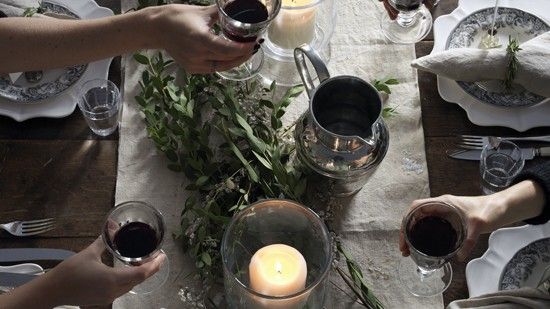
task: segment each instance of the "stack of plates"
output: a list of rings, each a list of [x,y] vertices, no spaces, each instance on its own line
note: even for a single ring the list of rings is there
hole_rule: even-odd
[[[47,117],[58,118],[67,116],[73,112],[76,104],[75,92],[84,81],[100,78],[106,79],[112,58],[81,65],[65,68],[45,71],[41,80],[34,83],[28,82],[23,74],[12,82],[9,76],[0,76],[0,115],[4,115],[19,121],[37,117]],[[87,19],[99,18],[114,15],[110,9],[98,6],[93,0],[46,0],[42,3],[48,11],[58,16],[66,16],[70,18]]]
[[[467,113],[469,119],[475,124],[485,126],[502,126],[512,128],[519,131],[525,131],[531,128],[550,125],[550,99],[533,94],[518,86],[512,91],[504,92],[500,81],[476,83],[459,82],[438,76],[438,89],[441,97],[447,101],[455,103],[462,107]],[[481,39],[490,29],[493,17],[493,1],[461,0],[457,9],[450,14],[438,18],[434,24],[434,47],[431,53],[437,53],[447,49],[467,47],[477,48]],[[496,24],[497,35],[504,49],[507,45],[509,34],[522,43],[550,30],[550,1],[540,0],[523,1],[519,0],[501,0]]]

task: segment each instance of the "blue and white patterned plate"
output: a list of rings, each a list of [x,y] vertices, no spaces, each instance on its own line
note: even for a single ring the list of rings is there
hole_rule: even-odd
[[[530,287],[537,286],[540,280],[546,266],[550,265],[550,238],[544,238],[533,242],[519,250],[508,263],[503,270],[498,289],[503,290],[517,289],[530,286]]]
[[[509,35],[516,39],[521,43],[529,40],[545,32],[550,31],[550,26],[538,17],[524,11],[515,8],[499,7],[495,27],[497,31],[496,35],[501,43],[503,48],[507,47]],[[513,90],[509,91],[504,90],[500,81],[477,82],[460,82],[456,82],[462,89],[475,98],[481,101],[495,106],[508,107],[530,106],[539,103],[546,98],[538,95],[527,91],[519,86],[515,86]],[[471,47],[469,48],[477,48],[482,38],[489,30],[492,24],[494,8],[487,8],[472,13],[459,22],[457,26],[452,30],[447,40],[446,49]]]
[[[83,64],[61,69],[44,71],[44,76],[40,82],[36,83],[29,83],[22,74],[17,81],[12,82],[8,76],[0,76],[0,96],[17,103],[28,104],[56,96],[65,91],[77,82],[87,69],[87,64]],[[58,4],[44,1],[43,5],[47,11],[59,15],[71,18],[80,19],[78,15],[66,8]]]

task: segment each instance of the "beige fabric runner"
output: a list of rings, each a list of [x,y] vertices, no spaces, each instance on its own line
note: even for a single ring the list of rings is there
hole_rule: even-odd
[[[397,272],[400,256],[398,249],[398,234],[401,218],[412,200],[429,196],[428,177],[425,157],[419,95],[415,71],[409,65],[415,57],[414,46],[388,44],[379,29],[379,17],[383,10],[381,4],[374,0],[335,1],[338,12],[337,27],[332,42],[332,59],[328,67],[332,75],[355,75],[369,81],[375,78],[394,77],[401,83],[393,87],[387,105],[397,107],[398,115],[386,121],[391,135],[388,154],[374,176],[361,192],[350,199],[341,201],[342,206],[337,215],[342,239],[354,258],[360,263],[375,293],[388,308],[443,308],[442,297],[418,298],[409,294],[399,282]],[[120,134],[119,163],[115,198],[117,203],[128,200],[142,200],[150,203],[162,211],[167,220],[169,232],[176,232],[179,227],[179,215],[188,194],[184,189],[186,181],[182,175],[172,172],[166,168],[168,162],[146,136],[144,123],[133,98],[139,93],[138,83],[142,68],[131,59],[126,66],[124,97],[124,110]],[[179,244],[170,237],[164,246],[170,259],[171,277],[161,291],[145,296],[126,295],[115,302],[114,308],[193,308],[190,302],[182,302],[177,295],[181,288],[189,288],[191,294],[201,292],[201,285],[196,278],[185,278],[193,269],[193,261],[184,254]],[[342,308],[353,307],[353,301],[336,289],[332,289],[327,308]],[[290,105],[286,121],[295,120],[307,107],[307,100],[304,95]],[[132,0],[122,0],[123,11],[134,6]],[[331,277],[340,286],[344,286],[336,274]]]

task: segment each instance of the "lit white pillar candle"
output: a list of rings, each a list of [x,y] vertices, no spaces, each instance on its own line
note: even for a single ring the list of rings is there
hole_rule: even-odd
[[[267,296],[288,296],[303,291],[305,288],[307,273],[307,267],[306,262],[302,254],[297,250],[290,246],[282,244],[273,244],[259,249],[253,256],[249,264],[250,286],[254,291]],[[260,306],[268,308],[293,308],[300,304],[302,298],[285,301],[276,301],[262,300]]]
[[[282,0],[282,7],[278,15],[271,24],[268,31],[269,40],[284,49],[293,49],[305,43],[311,43],[314,37],[315,31],[315,7],[308,7],[313,4],[316,0]]]

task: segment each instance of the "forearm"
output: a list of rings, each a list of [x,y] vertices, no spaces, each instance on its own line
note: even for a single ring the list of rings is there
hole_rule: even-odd
[[[15,289],[8,293],[0,295],[0,308],[7,309],[32,308],[35,309],[50,309],[57,306],[62,305],[61,296],[62,291],[59,290],[57,284],[55,284],[48,277],[49,274],[45,274]]]
[[[4,18],[0,19],[0,51],[0,73],[23,71],[61,67],[89,62],[110,57],[145,48],[160,48],[157,30],[158,18],[162,13],[161,8],[148,8],[138,12],[97,19],[83,20],[65,20],[49,18]]]
[[[540,185],[536,182],[531,180],[524,180],[505,190],[486,197],[490,207],[486,207],[486,211],[485,215],[490,218],[489,222],[494,222],[496,228],[522,221],[538,216],[542,213],[545,203],[545,197],[544,192]]]

